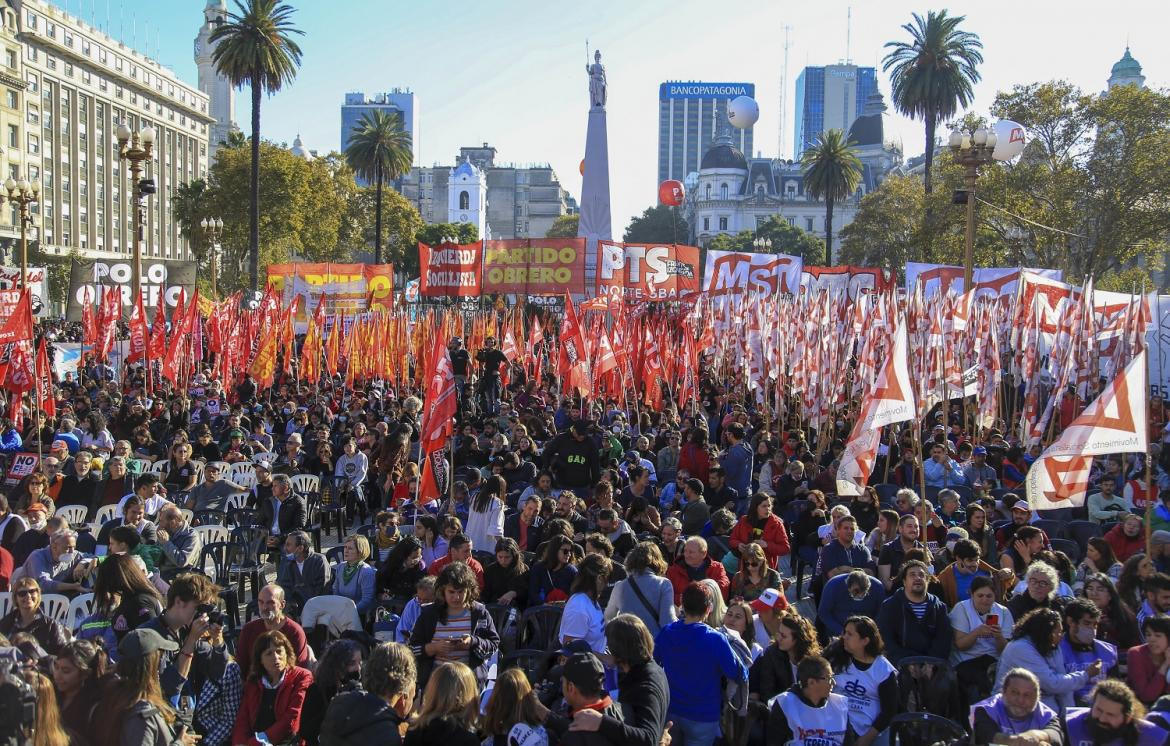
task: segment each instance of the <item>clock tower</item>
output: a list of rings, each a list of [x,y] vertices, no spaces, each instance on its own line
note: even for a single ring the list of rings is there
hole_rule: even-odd
[[[448,223],[470,223],[476,225],[479,237],[483,239],[490,238],[486,232],[486,211],[485,198],[487,190],[485,172],[466,158],[450,174],[448,185]]]
[[[216,72],[212,54],[214,46],[210,41],[210,37],[215,28],[228,20],[228,11],[225,0],[207,0],[203,13],[205,20],[194,42],[194,57],[198,70],[198,88],[209,96],[209,116],[215,119],[209,134],[209,161],[214,154],[220,143],[227,140],[230,132],[239,130],[234,120],[235,90],[230,81]]]

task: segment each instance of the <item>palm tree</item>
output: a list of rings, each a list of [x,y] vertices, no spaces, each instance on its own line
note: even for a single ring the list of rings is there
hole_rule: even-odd
[[[248,143],[248,139],[237,129],[232,129],[227,135],[226,140],[219,141],[219,147],[224,148],[240,148],[245,147]]]
[[[411,136],[404,130],[401,115],[375,110],[364,115],[353,129],[345,153],[346,161],[358,176],[367,181],[374,181],[376,188],[375,263],[382,264],[382,206],[383,184],[386,179],[397,179],[410,170],[413,160]]]
[[[892,96],[896,109],[909,117],[923,119],[925,127],[925,165],[924,192],[929,196],[932,190],[932,170],[937,126],[955,115],[960,108],[969,106],[973,98],[973,84],[981,80],[976,66],[983,62],[982,43],[976,34],[957,29],[965,16],[951,17],[943,10],[928,12],[925,19],[915,12],[913,24],[905,24],[901,27],[910,34],[910,41],[891,41],[884,45],[891,50],[883,60],[883,71],[891,71]]]
[[[825,266],[832,266],[832,243],[833,237],[832,223],[835,201],[847,198],[853,194],[860,183],[862,168],[860,161],[852,149],[855,143],[848,141],[842,129],[831,129],[824,132],[820,138],[802,155],[801,164],[804,171],[805,189],[814,199],[824,199],[826,206],[825,229]]]
[[[249,262],[251,287],[254,292],[258,289],[259,235],[259,181],[261,96],[263,92],[273,94],[292,81],[300,64],[302,51],[291,35],[304,33],[293,26],[290,18],[294,10],[291,6],[272,0],[236,0],[237,12],[228,12],[229,21],[221,24],[211,33],[210,42],[216,45],[212,55],[217,71],[239,87],[250,85],[252,102]]]

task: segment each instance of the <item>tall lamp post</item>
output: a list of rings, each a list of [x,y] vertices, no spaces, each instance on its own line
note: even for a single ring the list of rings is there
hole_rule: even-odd
[[[10,177],[4,184],[8,200],[19,206],[19,214],[21,238],[21,288],[25,289],[27,285],[27,228],[33,221],[30,208],[31,204],[38,202],[41,185],[36,181],[31,182],[25,179],[16,180]]]
[[[132,302],[135,293],[141,290],[141,258],[145,204],[145,195],[155,193],[154,181],[143,178],[143,162],[151,159],[156,132],[151,126],[144,126],[138,133],[134,133],[125,123],[118,126],[116,135],[119,147],[119,161],[127,162],[132,182],[134,207],[133,222],[133,247]]]
[[[753,245],[757,250],[759,252],[770,252],[772,246],[772,242],[769,238],[758,237],[753,240]]]
[[[969,134],[956,130],[951,132],[948,143],[956,161],[965,168],[966,234],[964,257],[964,292],[972,289],[973,263],[973,249],[975,233],[975,205],[976,185],[980,166],[989,165],[994,159],[993,155],[997,141],[997,136],[993,130],[981,127]]]
[[[212,218],[204,218],[200,221],[200,225],[208,239],[210,256],[211,286],[212,297],[217,298],[217,274],[216,259],[219,248],[219,240],[222,234],[223,222],[221,218],[214,217]]]

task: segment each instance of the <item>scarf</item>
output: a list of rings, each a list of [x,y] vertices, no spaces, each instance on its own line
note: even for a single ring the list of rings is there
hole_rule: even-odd
[[[360,568],[360,563],[352,564],[346,562],[342,570],[343,577],[343,581],[345,584],[349,584]]]

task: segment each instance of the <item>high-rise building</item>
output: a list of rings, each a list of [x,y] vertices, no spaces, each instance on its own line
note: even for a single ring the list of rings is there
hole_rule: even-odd
[[[846,131],[861,113],[867,99],[877,91],[876,69],[872,67],[861,67],[851,64],[836,64],[832,65],[805,67],[796,80],[796,96],[794,158],[798,159],[827,129],[839,129]]]
[[[146,199],[143,256],[167,259],[193,258],[170,208],[175,187],[207,174],[209,129],[217,122],[209,113],[209,95],[178,79],[169,69],[43,0],[22,0],[17,17],[5,16],[5,25],[13,24],[22,43],[17,60],[7,47],[7,106],[24,110],[24,134],[9,125],[4,156],[8,173],[42,182],[42,194],[35,221],[42,251],[64,255],[75,249],[92,258],[126,258],[131,250],[133,217],[132,186],[126,163],[118,161],[117,128],[123,123],[136,133],[148,125],[156,130],[152,160],[144,163],[146,178],[153,179],[157,192]],[[6,15],[14,12],[7,6],[0,6]],[[24,90],[11,82],[17,76]]]
[[[402,180],[401,193],[414,204],[426,223],[466,222],[478,225],[481,237],[500,239],[544,237],[557,217],[577,212],[577,203],[561,186],[551,166],[546,164],[528,165],[496,164],[496,148],[485,143],[475,147],[462,147],[452,166],[415,167]]]
[[[673,179],[684,181],[688,175],[699,170],[703,156],[715,138],[719,122],[726,119],[728,101],[740,96],[754,97],[754,83],[725,83],[668,81],[660,84],[659,101],[659,139],[658,182]],[[732,137],[734,145],[743,152],[752,153],[753,127],[743,130],[736,130]]]
[[[378,94],[368,99],[363,92],[346,93],[341,111],[340,152],[344,153],[348,145],[352,131],[358,124],[364,114],[378,109],[401,116],[404,130],[411,135],[413,159],[418,163],[419,145],[418,114],[418,103],[416,95],[408,89],[395,88],[387,92]]]
[[[209,153],[213,156],[220,143],[226,142],[230,133],[238,129],[234,116],[236,90],[229,80],[216,71],[213,55],[216,44],[211,42],[210,37],[213,31],[227,20],[228,9],[225,0],[207,0],[203,13],[205,19],[194,42],[194,57],[198,71],[198,88],[209,97],[209,112],[215,121],[211,128],[209,140]]]

